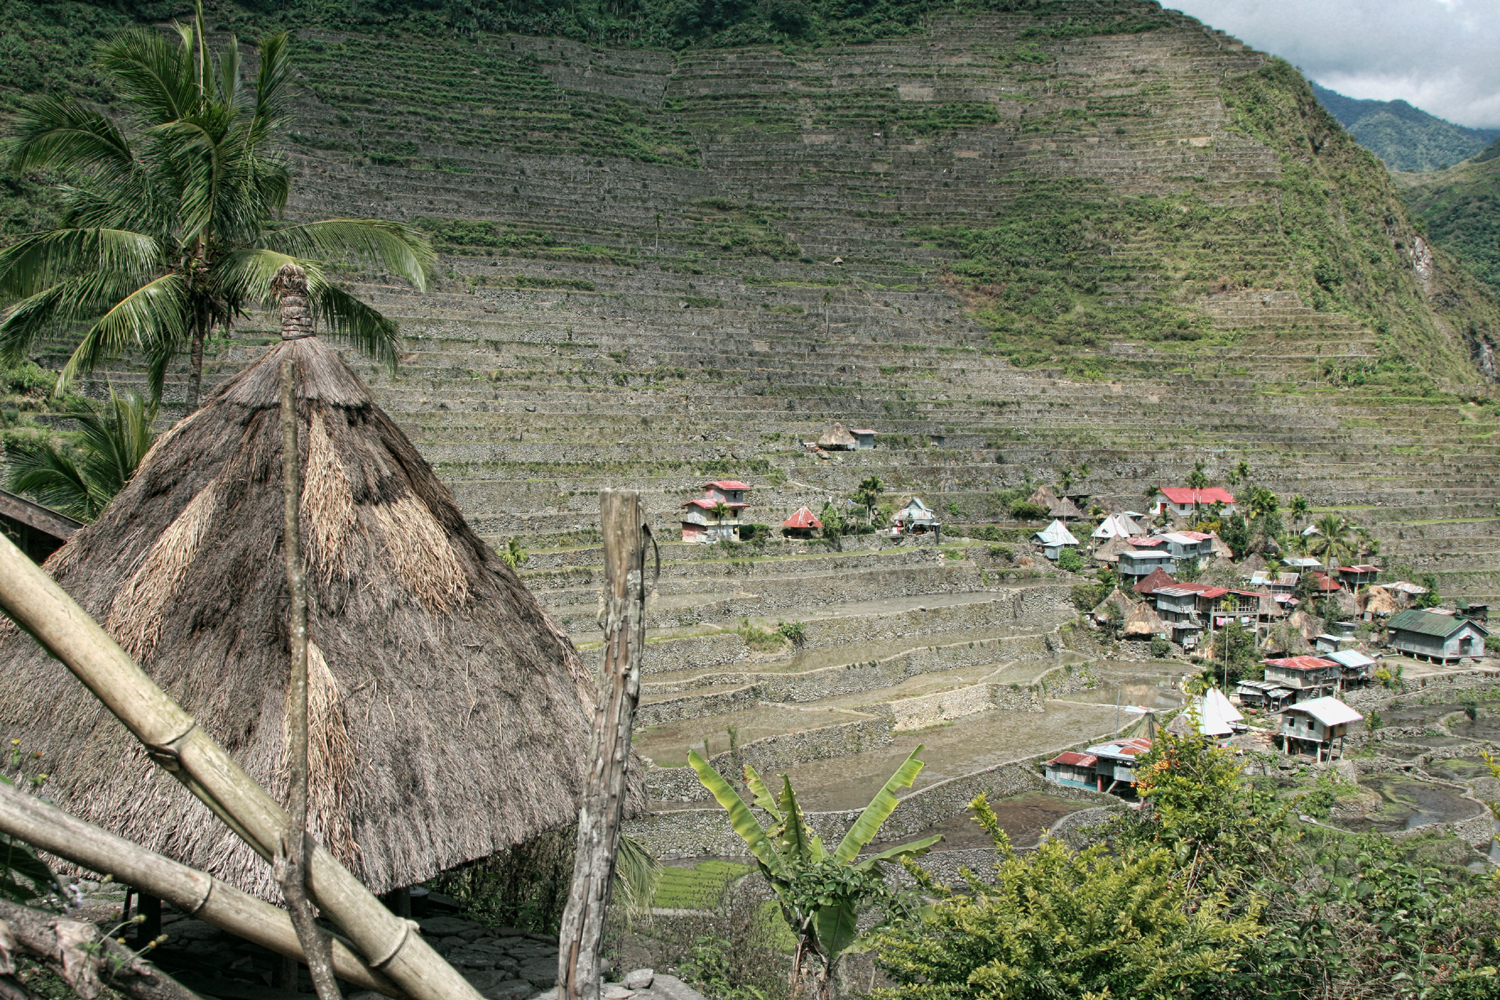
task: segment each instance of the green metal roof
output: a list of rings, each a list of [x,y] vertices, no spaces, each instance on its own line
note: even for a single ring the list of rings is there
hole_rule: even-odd
[[[1395,629],[1446,638],[1466,625],[1473,624],[1483,634],[1488,634],[1486,630],[1469,620],[1415,609],[1399,612],[1388,621],[1388,629]]]

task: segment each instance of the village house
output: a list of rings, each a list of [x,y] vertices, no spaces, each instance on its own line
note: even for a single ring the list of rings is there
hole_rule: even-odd
[[[1322,562],[1315,557],[1309,556],[1294,556],[1282,560],[1283,565],[1297,572],[1321,572],[1324,568]]]
[[[1490,634],[1485,626],[1472,620],[1425,610],[1410,609],[1394,615],[1387,624],[1389,649],[1420,659],[1447,664],[1459,663],[1464,657],[1477,658],[1484,656],[1484,639]]]
[[[893,515],[893,522],[898,532],[913,534],[922,534],[929,530],[940,531],[940,524],[936,516],[919,498],[913,497],[910,501]]]
[[[1151,596],[1159,589],[1176,585],[1177,581],[1164,570],[1158,567],[1145,577],[1135,582],[1133,589],[1139,594],[1145,596]]]
[[[1044,765],[1046,779],[1061,785],[1092,790],[1097,789],[1096,768],[1099,759],[1091,754],[1072,751],[1067,751],[1048,761]]]
[[[1342,755],[1344,739],[1350,723],[1362,720],[1362,715],[1338,699],[1328,695],[1291,705],[1282,714],[1281,737],[1287,755],[1302,754],[1320,762],[1332,760],[1335,752],[1334,744],[1337,740],[1337,752]]]
[[[1139,757],[1149,752],[1152,747],[1152,740],[1141,737],[1120,739],[1088,747],[1086,753],[1097,758],[1095,769],[1096,790],[1103,792],[1112,792],[1124,785],[1128,789],[1133,790],[1136,782],[1136,769]]]
[[[810,508],[804,505],[788,518],[782,522],[783,535],[788,537],[811,538],[814,531],[822,529],[823,524],[813,513]]]
[[[1171,630],[1171,639],[1185,650],[1197,648],[1205,623],[1198,615],[1198,596],[1204,585],[1194,583],[1178,583],[1154,589],[1152,594],[1158,614]]]
[[[835,422],[817,440],[817,446],[827,451],[840,451],[855,450],[857,446],[857,438],[840,422]]]
[[[1356,591],[1363,587],[1377,582],[1379,571],[1377,566],[1370,564],[1358,564],[1347,566],[1338,567],[1339,580],[1343,587],[1352,592]]]
[[[1231,620],[1237,620],[1241,624],[1248,624],[1259,616],[1262,595],[1255,592],[1221,587],[1204,587],[1198,593],[1198,610],[1205,615],[1214,617],[1216,626],[1226,625]]]
[[[1198,511],[1211,508],[1216,504],[1222,504],[1220,510],[1227,515],[1236,511],[1236,502],[1232,494],[1219,487],[1209,487],[1204,489],[1161,487],[1151,502],[1154,514],[1169,513],[1178,517],[1187,517]]]
[[[1339,664],[1341,669],[1340,688],[1345,690],[1366,685],[1372,680],[1376,663],[1374,659],[1364,653],[1354,649],[1344,649],[1321,654],[1321,658],[1327,659]]]
[[[1237,687],[1236,694],[1241,704],[1247,707],[1262,709],[1269,713],[1280,712],[1295,701],[1297,691],[1274,681],[1262,680],[1242,680]]]
[[[1035,533],[1033,537],[1042,548],[1043,554],[1050,560],[1056,560],[1064,548],[1071,547],[1076,548],[1079,544],[1077,538],[1072,535],[1061,520],[1054,520],[1047,528]]]
[[[1466,599],[1458,599],[1456,606],[1457,617],[1476,621],[1482,624],[1488,624],[1488,605],[1484,603],[1473,603]]]
[[[1248,581],[1252,587],[1266,587],[1274,597],[1290,597],[1295,591],[1296,586],[1300,578],[1300,574],[1295,572],[1282,572],[1273,574],[1265,570],[1257,570],[1252,573]]]
[[[1314,656],[1305,655],[1264,661],[1264,679],[1295,691],[1297,701],[1332,693],[1337,687],[1342,675],[1342,667],[1332,660]]]
[[[1126,538],[1142,535],[1144,531],[1129,516],[1122,514],[1110,514],[1091,532],[1091,537],[1101,542],[1116,538]]]
[[[752,487],[738,480],[711,481],[704,485],[705,496],[684,502],[680,519],[683,542],[710,543],[724,540],[735,541],[740,540],[741,512],[749,506],[743,496]]]
[[[849,432],[854,437],[855,441],[854,450],[872,450],[875,446],[875,441],[876,431],[872,429],[850,429]]]
[[[1131,538],[1126,541],[1130,546],[1130,550],[1119,553],[1118,566],[1119,576],[1138,579],[1147,577],[1159,569],[1165,574],[1175,573],[1177,569],[1176,561],[1161,538]]]
[[[1162,541],[1175,560],[1194,558],[1205,560],[1213,558],[1212,535],[1194,531],[1187,532],[1171,532],[1155,536]]]

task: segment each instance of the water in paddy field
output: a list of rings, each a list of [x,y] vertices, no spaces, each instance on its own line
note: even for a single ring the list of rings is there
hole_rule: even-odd
[[[804,807],[810,811],[862,809],[911,751],[920,744],[925,747],[920,757],[925,766],[915,782],[914,789],[1036,754],[1052,751],[1108,732],[1114,723],[1115,708],[1048,700],[1043,712],[990,711],[924,730],[895,733],[893,744],[852,755],[796,765],[786,770]]]
[[[1471,721],[1465,714],[1446,720],[1446,728],[1456,736],[1469,739],[1491,741],[1500,740],[1500,715],[1481,713]]]
[[[1472,817],[1481,806],[1463,797],[1459,791],[1398,774],[1381,774],[1362,777],[1358,784],[1379,793],[1383,802],[1375,817],[1344,822],[1339,825],[1356,832],[1376,831],[1386,833],[1415,829],[1439,823],[1457,821]]]

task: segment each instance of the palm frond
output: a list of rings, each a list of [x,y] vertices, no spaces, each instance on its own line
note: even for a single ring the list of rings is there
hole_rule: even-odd
[[[629,836],[621,835],[616,857],[615,880],[616,897],[629,917],[649,916],[660,876],[661,864],[641,842]]]
[[[73,100],[61,100],[50,97],[36,97],[25,101],[10,123],[5,150],[12,170],[18,172],[46,169],[73,171],[113,181],[130,174],[136,167],[135,157],[128,141],[115,125],[98,110]]]
[[[168,344],[181,345],[189,330],[189,291],[187,279],[179,272],[170,272],[142,286],[124,297],[104,314],[85,334],[59,374],[55,392],[63,392],[79,374],[90,371],[102,360],[135,346],[150,354]]]
[[[152,237],[127,230],[104,228],[57,229],[29,235],[0,251],[0,302],[31,296],[73,275],[88,271],[110,271],[142,283],[160,269],[161,247]]]
[[[176,120],[192,113],[201,100],[195,78],[191,28],[174,24],[178,36],[174,42],[156,31],[148,29],[127,29],[102,46],[98,61],[101,68],[114,79],[121,95],[136,111],[141,125],[146,127]]]
[[[295,264],[303,268],[307,276],[310,291],[315,292],[327,282],[324,273],[318,262],[267,249],[244,249],[223,254],[215,261],[211,276],[212,286],[216,295],[233,301],[269,305],[273,299],[271,284],[277,271],[285,264]]]
[[[287,122],[289,115],[285,100],[284,91],[292,76],[289,47],[289,36],[285,31],[266,35],[260,40],[260,66],[255,89],[251,147],[257,150],[273,133]]]
[[[362,353],[381,363],[389,372],[394,373],[398,365],[401,340],[398,324],[347,292],[331,284],[323,283],[318,289],[310,289],[310,304],[326,336],[348,342]]]
[[[14,492],[30,495],[42,504],[81,520],[93,520],[104,505],[91,489],[83,469],[71,453],[51,441],[17,444],[10,448],[8,455],[7,488]]]
[[[220,100],[229,105],[238,105],[240,93],[240,71],[241,63],[237,39],[234,35],[231,35],[225,50],[217,61],[218,77],[218,95]]]
[[[138,289],[140,285],[112,272],[94,271],[70,277],[13,304],[0,324],[0,356],[10,360],[22,359],[42,334],[68,331],[76,323],[93,323],[126,296]]]
[[[429,242],[412,228],[398,222],[376,219],[330,219],[278,229],[262,238],[262,244],[270,249],[301,257],[315,257],[325,260],[360,258],[377,263],[408,281],[420,290],[426,290],[428,277],[436,261],[436,255]]]

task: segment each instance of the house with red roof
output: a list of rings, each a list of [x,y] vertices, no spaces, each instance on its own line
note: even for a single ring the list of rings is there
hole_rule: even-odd
[[[813,513],[810,508],[804,505],[797,510],[794,514],[782,522],[783,534],[789,537],[811,538],[813,531],[823,529],[823,524]]]
[[[1339,684],[1342,676],[1342,667],[1338,662],[1316,656],[1305,655],[1264,661],[1264,679],[1296,692],[1296,700],[1331,694]]]
[[[1092,790],[1096,789],[1095,767],[1098,761],[1097,757],[1091,754],[1072,751],[1066,751],[1044,764],[1046,779],[1062,785]]]
[[[737,480],[723,480],[704,483],[704,496],[683,503],[680,518],[683,542],[709,543],[723,540],[740,541],[741,513],[749,506],[743,495],[753,487]]]
[[[1378,582],[1379,567],[1372,564],[1356,564],[1338,567],[1339,580],[1344,587],[1352,592],[1358,591],[1362,587]]]
[[[1146,576],[1136,582],[1133,589],[1139,594],[1148,596],[1154,594],[1157,589],[1176,585],[1177,581],[1162,568],[1158,566]]]
[[[1152,501],[1153,513],[1160,514],[1166,512],[1178,517],[1186,517],[1201,510],[1207,510],[1217,504],[1222,504],[1221,510],[1227,514],[1236,512],[1236,502],[1234,496],[1220,487],[1193,488],[1189,487],[1160,487]]]

